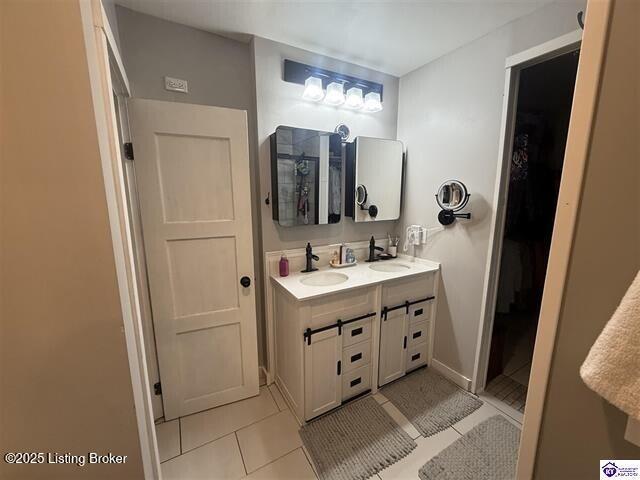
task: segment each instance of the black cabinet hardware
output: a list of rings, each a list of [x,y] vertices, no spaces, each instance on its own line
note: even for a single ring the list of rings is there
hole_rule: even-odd
[[[350,382],[350,387],[353,387],[361,383],[362,381],[361,377],[358,377]]]
[[[403,344],[403,348],[406,349],[407,347],[407,336],[405,336],[404,339]]]
[[[351,359],[350,359],[352,363],[361,359],[362,359],[362,353],[358,353],[356,354],[351,356]]]
[[[341,375],[341,361],[338,361],[337,364],[337,375]]]
[[[341,335],[342,333],[342,327],[346,325],[357,321],[376,316],[376,313],[372,312],[349,320],[343,321],[339,319],[333,324],[324,327],[313,329],[307,328],[303,334],[303,338],[306,340],[308,345],[311,345],[311,338],[313,334],[318,333],[334,328],[338,328],[338,334]]]
[[[419,332],[415,332],[412,337],[414,339],[421,337],[422,331],[417,331]]]
[[[414,311],[414,316],[419,316],[423,314],[423,309],[421,308]]]
[[[357,329],[352,330],[351,335],[352,337],[355,336],[359,335],[363,333],[363,328],[361,327],[355,328]]]
[[[423,302],[429,301],[435,299],[434,295],[413,301],[405,301],[404,303],[394,306],[390,307],[384,306],[380,314],[383,316],[383,320],[387,320],[387,313],[398,309],[405,308],[407,313],[408,313],[410,306]],[[420,309],[415,311],[417,312],[423,310]]]
[[[411,358],[412,361],[414,361],[419,359],[421,355],[420,353],[416,353],[418,354],[414,354]]]

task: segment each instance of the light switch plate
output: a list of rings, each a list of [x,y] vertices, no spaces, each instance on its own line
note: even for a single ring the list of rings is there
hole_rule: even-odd
[[[165,89],[169,91],[174,91],[184,93],[188,93],[188,83],[186,80],[165,76]]]

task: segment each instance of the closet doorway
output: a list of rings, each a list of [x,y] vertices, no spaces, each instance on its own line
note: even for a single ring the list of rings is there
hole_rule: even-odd
[[[579,58],[579,41],[573,45],[506,71],[510,102],[505,106],[506,122],[502,171],[491,268],[491,274],[485,311],[483,343],[484,355],[480,363],[485,369],[476,376],[477,390],[484,390],[487,400],[517,416],[522,416],[525,411],[527,393],[553,230]]]

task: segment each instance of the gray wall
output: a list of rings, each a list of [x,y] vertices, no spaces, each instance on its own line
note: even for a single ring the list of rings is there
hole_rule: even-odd
[[[637,140],[640,124],[640,36],[637,23],[640,18],[640,4],[635,0],[615,0],[603,71],[589,151],[581,200],[551,368],[534,474],[535,479],[568,478],[598,478],[599,459],[640,459],[640,449],[623,439],[627,416],[587,388],[580,378],[578,371],[588,352],[640,268],[640,168],[640,145]],[[616,202],[629,208],[611,209],[610,195],[616,191]]]
[[[122,57],[131,86],[133,97],[187,103],[225,107],[246,110],[248,115],[253,215],[255,284],[258,325],[259,364],[264,365],[264,354],[262,284],[262,254],[259,211],[257,207],[259,199],[257,192],[258,174],[256,148],[255,90],[253,80],[253,63],[250,45],[117,6],[116,10]],[[164,75],[186,79],[189,83],[189,94],[184,94],[166,91],[164,87]]]
[[[366,136],[396,139],[398,88],[398,78],[286,45],[256,37],[253,42],[257,109],[261,200],[271,191],[269,135],[280,125],[286,125],[319,130],[332,131],[340,123],[345,123],[351,128],[352,136]],[[383,111],[375,114],[366,114],[304,101],[301,97],[303,86],[283,81],[283,61],[286,58],[378,82],[384,85]],[[396,222],[384,222],[356,224],[350,219],[343,218],[339,224],[295,227],[281,227],[272,220],[272,206],[260,201],[264,251],[274,251],[305,246],[308,241],[314,246],[345,241],[365,240],[373,235],[386,237],[386,233],[395,231]]]
[[[408,152],[403,215],[400,223],[401,231],[408,224],[422,224],[433,229],[428,244],[418,249],[419,256],[442,263],[443,286],[439,300],[434,355],[436,359],[469,379],[473,376],[489,243],[491,217],[494,211],[493,199],[498,156],[505,74],[505,59],[511,55],[577,29],[576,16],[584,2],[549,5],[509,24],[401,78],[398,129],[398,139],[405,143]],[[471,199],[466,211],[472,212],[472,220],[459,222],[443,231],[437,222],[438,209],[433,196],[441,182],[451,178],[461,179],[470,190]]]

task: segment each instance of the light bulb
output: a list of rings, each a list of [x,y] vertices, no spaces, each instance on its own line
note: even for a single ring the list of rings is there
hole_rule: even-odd
[[[306,79],[305,84],[305,88],[303,94],[304,99],[312,101],[317,102],[323,99],[324,93],[322,86],[322,80],[317,77],[311,76]]]
[[[361,88],[351,87],[347,92],[346,97],[345,106],[352,109],[358,109],[362,108],[363,104],[363,97]]]
[[[380,94],[377,92],[371,92],[366,94],[364,98],[364,103],[363,110],[367,112],[378,112],[383,109],[380,98]]]
[[[324,99],[324,103],[331,105],[336,106],[343,104],[345,100],[343,85],[342,83],[332,82],[327,86],[327,90],[326,95]]]

